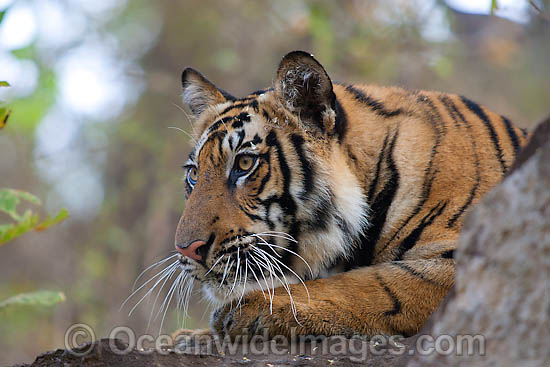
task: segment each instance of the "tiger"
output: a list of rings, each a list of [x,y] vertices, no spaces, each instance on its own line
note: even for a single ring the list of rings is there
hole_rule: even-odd
[[[417,333],[454,284],[455,249],[466,211],[500,181],[529,137],[528,132],[513,125],[510,120],[460,95],[362,84],[333,83],[323,66],[309,52],[292,51],[281,59],[272,86],[238,99],[216,86],[195,69],[187,68],[182,73],[182,100],[191,112],[196,141],[184,166],[186,204],[175,233],[175,246],[184,276],[200,284],[206,297],[214,306],[208,330],[183,329],[175,333],[179,336],[237,337],[241,335],[306,336],[400,335],[406,337]]]

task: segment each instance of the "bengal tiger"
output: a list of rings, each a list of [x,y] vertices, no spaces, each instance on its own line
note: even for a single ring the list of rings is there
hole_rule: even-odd
[[[267,332],[268,337],[299,335],[398,335],[409,336],[417,333],[454,283],[454,252],[465,212],[502,178],[529,135],[505,118],[460,95],[369,85],[333,83],[322,65],[311,54],[297,50],[282,57],[272,87],[238,99],[216,86],[191,67],[182,73],[183,99],[195,118],[193,126],[198,139],[185,164],[186,207],[176,229],[175,244],[183,277],[200,283],[207,298],[216,305],[209,330],[183,330],[177,335],[203,335],[234,338],[244,332],[251,335]]]

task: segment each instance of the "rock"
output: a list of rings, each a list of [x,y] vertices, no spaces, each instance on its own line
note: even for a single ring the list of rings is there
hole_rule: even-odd
[[[79,348],[75,352],[87,351],[83,356],[77,356],[66,350],[60,349],[40,355],[31,366],[35,367],[66,366],[87,367],[85,366],[147,367],[151,366],[164,367],[207,366],[248,366],[252,367],[297,366],[320,366],[343,367],[360,365],[374,367],[405,366],[406,361],[401,357],[382,352],[380,355],[372,356],[369,348],[366,358],[354,353],[322,353],[320,349],[315,351],[308,350],[304,353],[294,352],[289,348],[280,348],[264,354],[253,355],[249,353],[243,354],[241,347],[233,355],[221,355],[213,353],[191,354],[176,353],[172,351],[148,353],[134,349],[124,353],[119,352],[127,350],[127,344],[117,339],[103,339],[90,344],[86,344]],[[411,338],[403,344],[408,348],[412,347]],[[329,348],[336,343],[328,343]],[[262,348],[262,342],[257,348]]]
[[[452,293],[433,316],[423,332],[432,335],[451,335],[454,339],[458,335],[481,335],[484,339],[484,353],[458,356],[455,352],[447,356],[435,353],[427,356],[417,356],[407,366],[543,366],[550,361],[550,327],[549,323],[550,303],[549,279],[550,271],[550,118],[538,127],[531,142],[518,158],[517,163],[502,184],[493,189],[467,216],[461,234],[455,257],[457,262],[456,285]]]

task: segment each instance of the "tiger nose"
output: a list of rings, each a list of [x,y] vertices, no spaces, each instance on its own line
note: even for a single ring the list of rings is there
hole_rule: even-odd
[[[198,261],[202,261],[203,260],[203,256],[198,252],[199,249],[207,244],[205,241],[199,240],[195,240],[188,245],[184,247],[178,244],[175,245],[177,251],[184,256],[185,256]]]

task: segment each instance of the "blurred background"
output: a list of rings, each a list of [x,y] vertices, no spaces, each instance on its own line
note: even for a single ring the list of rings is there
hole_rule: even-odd
[[[192,131],[180,100],[180,74],[184,67],[192,64],[217,85],[238,96],[269,86],[280,58],[290,50],[301,49],[312,52],[336,81],[374,83],[461,93],[529,128],[550,113],[550,4],[540,0],[447,0],[293,1],[198,0],[170,1],[122,0],[0,0],[0,79],[10,82],[11,88],[0,88],[0,97],[13,112],[5,128],[0,131],[0,186],[29,191],[44,200],[43,213],[53,213],[67,207],[71,218],[44,232],[27,234],[0,248],[0,301],[18,293],[41,289],[63,290],[67,301],[52,307],[21,307],[0,311],[0,365],[31,361],[41,352],[63,346],[63,333],[73,323],[83,322],[93,327],[98,337],[106,337],[114,326],[125,325],[145,334],[153,302],[143,302],[129,318],[128,313],[139,297],[118,311],[138,274],[148,265],[166,256],[173,247],[173,236],[184,202],[181,166],[190,148],[187,135],[170,127]],[[186,327],[207,326],[208,310],[196,292]],[[174,304],[170,307],[162,332],[169,333],[178,327]],[[160,324],[157,318],[147,332],[157,336]]]

